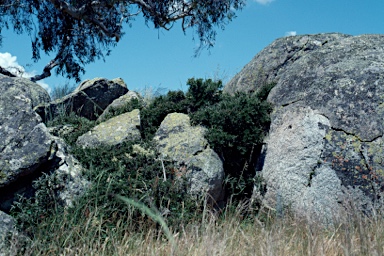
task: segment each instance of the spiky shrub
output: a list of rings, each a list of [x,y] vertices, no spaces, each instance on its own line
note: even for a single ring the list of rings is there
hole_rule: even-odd
[[[151,140],[161,123],[168,114],[176,112],[181,113],[188,113],[188,106],[185,95],[183,91],[169,91],[166,95],[162,95],[156,98],[150,103],[148,107],[142,109],[140,114],[141,120],[141,128],[143,138],[147,140]]]
[[[229,195],[250,196],[252,192],[254,172],[258,157],[264,137],[269,129],[270,121],[271,104],[266,101],[269,92],[272,88],[273,84],[263,86],[257,93],[249,94],[239,92],[234,95],[223,94],[220,101],[218,103],[201,108],[192,115],[192,120],[194,124],[203,125],[209,129],[205,135],[210,145],[220,156],[224,163],[227,183],[227,191]]]
[[[88,119],[84,117],[77,116],[74,112],[69,113],[71,114],[64,114],[56,116],[53,120],[47,122],[47,127],[62,127],[63,125],[67,125],[73,127],[73,131],[65,135],[64,134],[63,140],[70,145],[74,145],[78,137],[82,135],[92,129],[96,124],[96,122]]]
[[[40,233],[45,229],[46,243],[54,238],[54,231],[61,228],[62,223],[70,223],[75,226],[82,225],[82,220],[93,214],[98,214],[93,218],[99,231],[90,228],[90,232],[114,232],[113,229],[122,222],[131,223],[127,228],[126,232],[135,232],[158,227],[155,223],[139,209],[134,208],[122,201],[119,197],[129,198],[141,203],[166,220],[167,224],[176,230],[184,223],[188,223],[199,216],[203,208],[188,195],[186,187],[186,180],[175,177],[173,162],[167,161],[162,162],[158,160],[152,146],[144,143],[139,146],[132,141],[116,147],[101,147],[93,149],[84,149],[74,146],[72,152],[86,169],[84,176],[92,183],[86,194],[76,200],[74,207],[65,209],[57,198],[57,188],[53,175],[45,175],[34,184],[37,193],[34,199],[24,199],[13,207],[12,215],[16,217],[21,228],[33,237],[35,233]],[[138,146],[142,150],[137,150]]]
[[[222,89],[222,81],[214,81],[211,79],[205,79],[207,80],[199,79],[192,78],[187,81],[187,85],[189,86],[188,90],[186,94],[186,98],[188,103],[190,113],[193,113],[205,106],[210,106],[215,104],[221,101]]]

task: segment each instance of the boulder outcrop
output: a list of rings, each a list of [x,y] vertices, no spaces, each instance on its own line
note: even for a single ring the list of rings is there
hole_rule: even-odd
[[[115,146],[120,144],[126,141],[133,141],[137,140],[141,138],[140,130],[140,113],[138,109],[133,110],[133,111],[119,115],[97,125],[90,131],[84,134],[78,138],[76,143],[84,148],[93,148],[104,145],[111,146]]]
[[[56,116],[60,114],[67,114],[73,112],[80,116],[87,118],[91,120],[96,120],[99,115],[101,115],[108,105],[121,96],[128,92],[127,86],[122,79],[118,78],[112,80],[108,80],[103,78],[96,78],[91,80],[87,80],[83,82],[76,88],[74,92],[64,97],[53,102],[36,107],[35,111],[42,117],[44,121],[53,119]]]
[[[291,207],[296,213],[308,215],[328,221],[343,216],[339,214],[352,202],[356,210],[367,212],[371,208],[381,204],[377,201],[384,187],[383,133],[384,129],[384,35],[370,35],[352,36],[340,34],[320,34],[289,37],[278,39],[255,56],[249,64],[227,84],[224,90],[230,93],[237,91],[254,91],[266,83],[276,83],[268,98],[274,107],[270,132],[264,148],[265,159],[261,174],[265,181],[267,190],[264,199],[266,203],[273,207]]]
[[[108,116],[109,115],[113,114],[112,112],[123,108],[127,104],[133,99],[140,99],[140,97],[136,92],[132,91],[128,91],[127,93],[113,101],[103,112],[99,117],[97,120],[97,122],[102,122],[106,120]]]
[[[39,115],[34,112],[32,107],[49,99],[47,92],[38,85],[22,78],[7,78],[1,77],[0,80],[0,210],[8,211],[17,194],[23,194],[27,196],[33,195],[32,181],[36,179],[44,173],[58,175],[63,178],[60,187],[60,196],[65,204],[70,204],[71,199],[80,193],[85,189],[87,182],[81,178],[81,167],[72,156],[68,154],[65,143],[58,138],[51,135]]]
[[[199,196],[203,196],[208,195],[208,201],[217,203],[222,199],[222,185],[224,177],[224,172],[223,165],[219,157],[209,146],[207,141],[204,137],[205,130],[202,126],[191,127],[188,115],[179,113],[173,113],[166,116],[161,124],[153,139],[157,146],[159,152],[163,159],[170,159],[176,163],[178,167],[176,176],[185,176],[189,182],[189,190],[192,195]]]

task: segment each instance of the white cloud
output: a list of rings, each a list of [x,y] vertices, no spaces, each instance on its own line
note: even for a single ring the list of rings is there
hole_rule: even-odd
[[[285,33],[285,36],[296,36],[297,34],[297,32],[295,31],[289,31]]]
[[[16,56],[12,56],[11,54],[7,52],[3,53],[0,52],[0,66],[4,68],[14,74],[20,77],[29,78],[36,75],[36,71],[28,72],[26,72],[24,67],[20,65],[17,61],[17,57]],[[44,80],[39,80],[41,81],[37,81],[37,83],[50,93],[51,89],[49,85],[44,82]]]
[[[275,0],[253,0],[256,2],[260,4],[265,5],[270,3],[274,1]]]

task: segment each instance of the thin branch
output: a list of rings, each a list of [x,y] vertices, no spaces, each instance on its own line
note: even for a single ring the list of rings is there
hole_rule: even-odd
[[[44,67],[43,72],[42,74],[38,75],[35,76],[30,78],[31,81],[34,82],[41,80],[47,77],[51,76],[51,70],[55,67],[59,65],[59,62],[57,60],[58,57],[56,57],[56,58],[52,60]]]
[[[63,58],[64,52],[69,44],[69,41],[70,37],[68,36],[64,36],[64,39],[59,51],[54,59],[52,60],[44,67],[43,72],[43,73],[30,78],[31,81],[35,82],[43,79],[47,77],[51,76],[51,70],[60,64],[60,62],[59,60]]]
[[[0,74],[1,74],[11,77],[15,77],[17,76],[7,70],[3,68],[0,66]]]
[[[49,0],[57,9],[61,11],[78,20],[83,20],[86,22],[91,23],[95,25],[101,29],[104,33],[106,35],[109,37],[115,37],[117,42],[120,40],[120,34],[109,31],[107,27],[105,26],[103,22],[97,19],[93,16],[88,14],[88,6],[84,5],[78,8],[75,7],[62,0]],[[98,1],[93,1],[90,6],[100,6],[102,7],[106,5],[102,4]]]

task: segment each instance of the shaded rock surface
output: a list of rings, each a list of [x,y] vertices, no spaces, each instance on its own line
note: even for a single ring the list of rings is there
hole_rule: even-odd
[[[366,211],[377,203],[377,193],[383,190],[384,164],[383,158],[384,104],[384,35],[370,35],[352,36],[340,34],[320,34],[289,37],[278,39],[259,53],[249,64],[227,84],[224,90],[230,93],[237,91],[255,91],[263,84],[272,82],[276,83],[268,98],[275,108],[272,118],[270,133],[266,141],[265,158],[262,174],[267,186],[265,201],[273,206],[292,207],[299,212],[314,215],[320,215],[329,220],[339,215],[346,206],[344,201],[346,197],[355,198],[354,203],[357,210]]]
[[[78,115],[92,120],[96,120],[98,116],[102,114],[106,107],[116,99],[128,92],[127,87],[122,79],[118,78],[113,80],[109,80],[102,78],[96,78],[91,80],[87,80],[83,82],[76,88],[74,92],[64,97],[53,102],[36,107],[35,111],[45,120],[51,120],[56,116],[62,114],[67,114],[74,112]]]
[[[119,115],[97,125],[90,131],[83,135],[78,138],[76,143],[81,146],[85,148],[89,147],[94,148],[103,145],[113,146],[118,145],[128,140],[133,141],[141,138],[139,127],[140,129],[140,113],[138,109],[137,109],[130,112]]]
[[[223,165],[219,157],[213,150],[209,148],[208,143],[204,137],[205,130],[202,126],[191,127],[188,115],[177,113],[168,114],[161,124],[153,139],[157,146],[159,152],[164,159],[170,159],[176,162],[179,167],[177,175],[184,176],[189,180],[190,186],[190,194],[202,196],[209,194],[208,199],[218,203],[222,198],[222,184],[224,177],[224,172]]]
[[[34,90],[39,85],[29,82],[25,82],[22,78],[20,83],[12,78],[6,79],[0,79],[0,176],[0,188],[10,184],[20,177],[32,173],[50,157],[50,150],[52,142],[50,135],[47,131],[45,125],[41,122],[41,118],[32,110],[33,104],[38,104],[50,98],[45,91]]]
[[[75,191],[83,190],[86,182],[81,180],[80,175],[79,166],[75,164],[75,159],[68,154],[65,143],[58,138],[51,135],[39,115],[32,110],[33,104],[39,104],[49,98],[48,94],[38,85],[22,79],[15,79],[13,80],[5,79],[5,83],[0,85],[0,210],[8,211],[17,194],[24,195],[28,197],[33,195],[32,181],[38,179],[43,173],[59,175],[67,175],[63,182],[59,185],[62,197],[64,203],[69,203],[70,199],[79,194]],[[25,86],[24,90],[19,89]],[[38,87],[42,89],[34,89]],[[64,192],[67,188],[68,192]]]
[[[105,121],[108,116],[108,115],[112,114],[113,111],[122,108],[133,99],[138,99],[140,98],[138,94],[136,92],[132,91],[128,91],[127,93],[113,101],[103,112],[97,120],[99,122]]]

